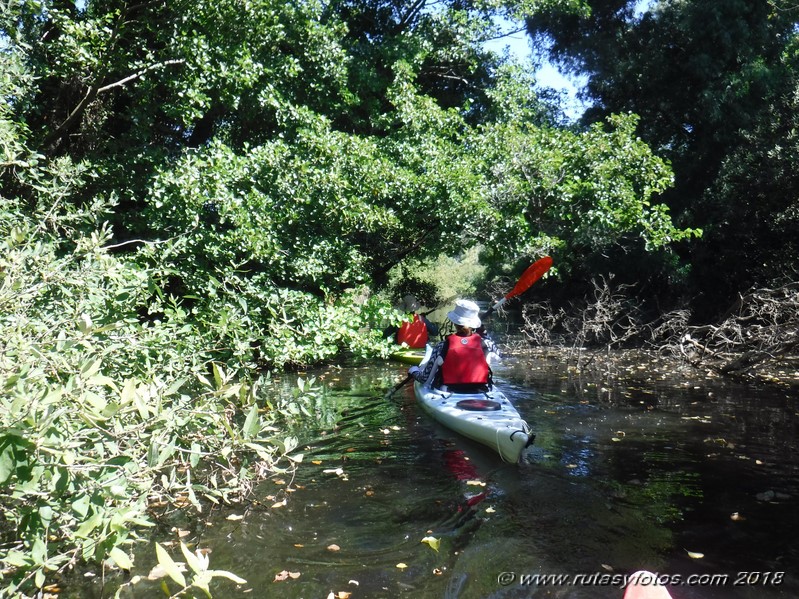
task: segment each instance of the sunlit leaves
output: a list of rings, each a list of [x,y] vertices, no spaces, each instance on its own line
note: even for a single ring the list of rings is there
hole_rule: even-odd
[[[209,569],[210,561],[206,552],[199,550],[192,552],[182,541],[179,546],[186,562],[176,562],[161,544],[156,543],[156,552],[158,564],[150,573],[148,577],[152,581],[166,576],[180,586],[182,592],[192,587],[202,590],[206,596],[211,597],[209,584],[216,578],[223,578],[238,584],[246,584],[246,580],[229,571]],[[133,586],[139,581],[137,576],[124,586]]]
[[[598,125],[583,133],[502,125],[487,130],[484,148],[494,157],[492,171],[496,182],[490,190],[491,200],[503,214],[504,224],[498,228],[497,237],[503,248],[513,247],[520,251],[535,253],[556,246],[583,252],[586,247],[596,251],[620,242],[628,234],[638,235],[649,247],[658,248],[690,235],[695,231],[675,229],[664,205],[652,205],[651,198],[671,185],[672,175],[666,163],[656,157],[634,134],[636,119],[630,115],[612,117],[609,129]]]
[[[165,549],[160,544],[156,543],[156,553],[159,565],[163,568],[167,575],[178,584],[185,588],[186,585],[186,581],[181,570]]]

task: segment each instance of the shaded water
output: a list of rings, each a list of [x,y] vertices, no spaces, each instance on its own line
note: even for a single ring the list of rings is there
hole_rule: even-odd
[[[192,542],[211,549],[211,567],[233,571],[249,581],[242,588],[224,582],[214,587],[214,597],[285,597],[315,599],[348,591],[352,597],[439,597],[468,599],[490,597],[622,597],[621,580],[610,577],[644,568],[666,575],[728,575],[725,585],[674,587],[674,598],[799,597],[799,550],[795,541],[798,532],[799,465],[795,400],[784,393],[709,380],[677,385],[650,363],[635,371],[641,375],[613,388],[537,370],[531,362],[511,359],[497,369],[496,379],[538,436],[519,465],[504,464],[495,453],[438,426],[419,409],[408,386],[387,401],[383,395],[405,372],[403,365],[383,364],[318,372],[326,389],[322,406],[324,426],[305,425],[296,431],[305,457],[294,478],[263,483],[255,493],[262,505],[249,509],[241,520],[227,520],[228,512],[218,512]],[[523,584],[524,575],[579,575],[611,585],[551,583]],[[437,552],[421,540],[427,536],[441,541]],[[512,571],[516,578],[502,585],[497,577]],[[274,582],[282,571],[300,576]],[[744,578],[738,572],[762,573]]]

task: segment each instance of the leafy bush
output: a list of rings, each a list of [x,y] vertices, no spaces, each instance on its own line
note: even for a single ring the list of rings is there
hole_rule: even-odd
[[[281,467],[278,460],[286,454],[289,468],[302,458],[291,454],[297,442],[273,437],[276,415],[258,394],[258,388],[269,380],[240,379],[249,349],[237,350],[234,342],[246,343],[238,317],[246,314],[246,307],[232,302],[225,318],[196,312],[194,320],[174,301],[158,290],[156,272],[112,256],[104,248],[110,237],[107,226],[85,235],[80,229],[93,226],[99,205],[80,210],[53,207],[46,215],[24,213],[16,203],[2,200],[0,207],[0,390],[0,504],[3,510],[1,576],[9,594],[27,594],[80,562],[110,560],[123,569],[131,568],[131,546],[144,527],[152,526],[152,512],[193,506],[199,509],[202,501],[232,501],[242,496],[256,479]],[[335,306],[317,311],[326,319],[330,336],[312,342],[321,355],[345,320]],[[240,370],[229,370],[214,359],[226,356]],[[206,304],[209,309],[228,304],[230,297]],[[311,342],[301,352],[307,359]],[[367,351],[354,340],[351,346]]]

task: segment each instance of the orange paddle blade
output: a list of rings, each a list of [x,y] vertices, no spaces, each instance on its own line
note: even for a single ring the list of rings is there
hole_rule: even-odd
[[[522,293],[528,289],[549,270],[553,263],[552,258],[547,255],[534,263],[523,273],[514,287],[505,297],[506,301]]]

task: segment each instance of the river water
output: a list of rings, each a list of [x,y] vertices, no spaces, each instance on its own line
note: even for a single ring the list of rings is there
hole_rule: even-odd
[[[211,587],[215,597],[279,597],[321,599],[331,596],[358,598],[484,598],[489,597],[622,598],[624,576],[640,569],[704,584],[671,586],[673,598],[799,597],[799,515],[799,469],[796,398],[786,391],[752,387],[711,378],[686,380],[661,371],[659,361],[643,357],[612,383],[585,380],[547,363],[546,357],[510,359],[495,369],[495,378],[538,436],[518,465],[503,463],[497,454],[437,425],[416,405],[410,385],[386,400],[386,391],[405,375],[404,365],[388,363],[325,369],[311,373],[317,380],[316,416],[294,430],[305,458],[296,472],[265,482],[256,489],[258,504],[242,510],[218,510],[190,543],[211,550],[211,567],[234,572],[248,581],[241,588],[225,581]]]

